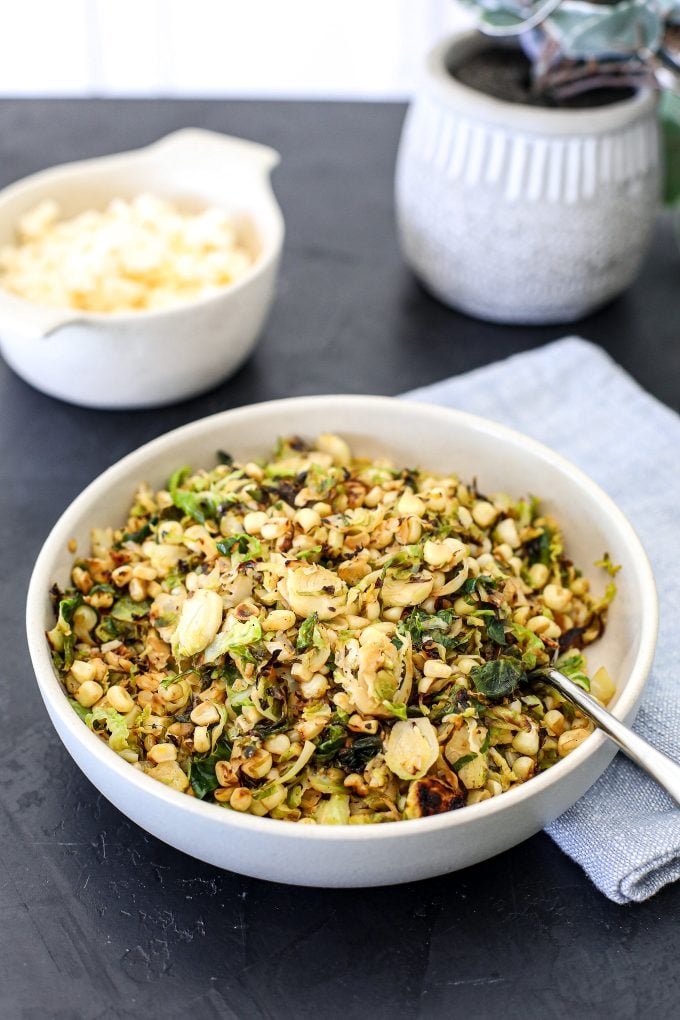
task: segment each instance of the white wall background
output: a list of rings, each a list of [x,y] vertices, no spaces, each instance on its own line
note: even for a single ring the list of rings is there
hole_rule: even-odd
[[[3,4],[3,19],[0,31],[0,95],[211,96],[337,98],[404,98],[410,93],[422,56],[437,37],[468,20],[452,0],[18,0]]]

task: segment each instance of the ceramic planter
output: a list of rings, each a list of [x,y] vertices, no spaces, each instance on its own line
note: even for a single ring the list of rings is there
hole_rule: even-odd
[[[486,320],[531,324],[574,321],[625,290],[635,276],[648,245],[657,206],[660,182],[660,158],[655,96],[647,91],[611,105],[579,110],[547,109],[497,100],[461,83],[450,73],[471,55],[489,46],[488,39],[470,31],[445,40],[430,54],[423,80],[405,121],[397,164],[396,197],[399,233],[405,258],[426,286],[445,303]]]

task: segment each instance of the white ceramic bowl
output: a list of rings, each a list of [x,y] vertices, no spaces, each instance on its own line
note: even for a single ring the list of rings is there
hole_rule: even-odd
[[[243,241],[256,257],[251,267],[236,282],[213,295],[165,310],[102,314],[38,306],[0,288],[0,348],[7,363],[27,382],[50,395],[87,407],[128,408],[157,406],[193,396],[218,384],[236,370],[253,348],[272,301],[284,233],[283,217],[270,186],[269,174],[279,161],[278,153],[266,146],[204,130],[184,129],[140,150],[50,168],[13,184],[0,192],[0,246],[13,242],[18,218],[44,199],[57,199],[65,219],[87,209],[104,207],[113,197],[131,198],[145,191],[170,199],[185,208],[198,210],[213,205],[226,209],[233,216]]]
[[[229,411],[195,422],[147,444],[106,471],[73,502],[52,530],[38,558],[29,589],[27,615],[28,640],[35,672],[48,712],[66,748],[94,785],[120,810],[152,834],[187,853],[219,867],[270,880],[312,886],[362,886],[404,882],[442,874],[481,861],[525,839],[567,809],[591,786],[614,756],[614,747],[598,732],[550,770],[495,799],[439,816],[372,826],[304,826],[227,811],[169,789],[128,765],[87,729],[68,704],[51,663],[44,632],[54,622],[47,592],[55,581],[65,586],[72,558],[67,541],[75,536],[81,550],[88,547],[90,526],[123,523],[136,483],[142,479],[161,487],[177,465],[212,466],[217,448],[247,459],[267,453],[280,435],[301,434],[310,437],[325,429],[341,433],[360,455],[390,455],[398,462],[477,478],[482,489],[538,494],[563,523],[569,554],[586,569],[606,551],[623,567],[617,577],[619,590],[604,637],[588,651],[590,668],[606,663],[620,688],[612,711],[623,721],[633,720],[652,659],[657,629],[657,598],[648,560],[632,528],[613,502],[585,475],[549,449],[495,423],[455,411],[380,397],[331,396],[288,399]]]

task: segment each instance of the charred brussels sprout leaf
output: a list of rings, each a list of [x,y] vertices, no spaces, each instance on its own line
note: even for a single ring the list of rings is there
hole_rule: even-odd
[[[317,613],[314,613],[306,619],[299,629],[296,644],[296,651],[301,652],[306,651],[312,647],[314,642],[314,632],[318,619]]]
[[[550,566],[552,559],[551,551],[552,533],[550,529],[546,527],[541,534],[527,543],[525,547],[525,551],[531,565],[540,563],[546,566]]]
[[[489,588],[495,589],[497,586],[497,580],[489,575],[480,574],[478,577],[469,577],[463,584],[458,591],[458,595],[468,595],[474,593],[480,585]]]
[[[503,646],[507,644],[503,621],[497,618],[489,619],[486,625],[487,633],[490,640],[499,645]]]
[[[189,777],[192,788],[196,797],[203,799],[210,793],[219,787],[215,772],[215,766],[220,761],[228,761],[231,756],[232,746],[226,741],[220,740],[217,744],[213,753],[204,758],[192,760]]]
[[[194,493],[181,490],[176,490],[172,495],[174,505],[183,511],[186,515],[194,518],[198,523],[203,524],[217,513],[219,504],[217,498],[213,493],[205,492]]]
[[[130,623],[147,616],[151,607],[148,601],[137,603],[128,597],[123,597],[115,602],[110,612],[110,616],[117,621]]]
[[[157,517],[152,517],[149,521],[144,524],[137,530],[133,532],[124,531],[120,545],[123,542],[130,541],[140,543],[152,533],[152,524],[157,523]]]
[[[57,624],[55,629],[61,635],[62,643],[61,655],[64,670],[70,669],[74,659],[74,649],[77,638],[71,626],[76,609],[83,604],[82,594],[78,593],[72,596],[61,599],[59,603]]]
[[[526,681],[526,674],[520,662],[508,657],[502,657],[497,660],[491,661],[473,670],[470,675],[476,690],[487,697],[492,698],[500,698],[511,694],[521,683]]]
[[[381,738],[376,735],[364,735],[356,738],[350,746],[340,751],[337,757],[338,764],[349,772],[362,772],[370,760],[383,750],[383,744]]]
[[[220,499],[213,493],[208,491],[193,492],[179,488],[189,475],[191,468],[184,467],[177,470],[171,477],[168,483],[168,490],[172,499],[174,506],[181,510],[185,515],[193,517],[198,523],[205,524],[206,520],[217,513]]]
[[[224,555],[230,555],[236,552],[239,556],[249,558],[256,557],[262,554],[262,549],[260,541],[252,536],[240,534],[218,541],[216,544],[218,551]]]
[[[585,690],[590,692],[590,680],[583,670],[585,663],[584,657],[577,653],[572,652],[571,654],[561,656],[554,663],[555,668],[560,671],[566,676]]]
[[[331,760],[343,746],[346,738],[346,731],[343,726],[335,725],[331,725],[324,730],[315,753],[316,760],[325,761]]]
[[[466,765],[475,760],[479,756],[475,753],[470,753],[462,756],[453,763],[451,767],[456,774]]]

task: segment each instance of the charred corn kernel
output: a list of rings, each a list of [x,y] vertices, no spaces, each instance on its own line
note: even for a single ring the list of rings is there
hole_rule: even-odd
[[[566,723],[564,715],[559,710],[551,709],[544,715],[542,722],[547,731],[554,736],[558,736],[564,731]]]
[[[272,755],[267,751],[262,748],[258,748],[254,753],[241,767],[241,771],[246,775],[253,779],[260,779],[264,777],[272,767],[273,762]]]
[[[271,794],[260,799],[259,803],[267,812],[271,811],[282,803],[286,798],[286,789],[281,786],[276,786]]]
[[[368,788],[362,777],[356,773],[350,773],[344,780],[343,784],[346,788],[355,790],[361,796],[365,796],[368,792]]]
[[[328,532],[327,545],[333,550],[338,551],[342,549],[344,542],[344,537],[342,532],[336,528],[330,528]]]
[[[215,763],[215,776],[220,786],[225,787],[234,786],[237,782],[237,778],[233,767],[229,762],[222,760]]]
[[[332,701],[340,710],[347,713],[351,711],[351,702],[346,692],[341,691],[333,695]]]
[[[123,587],[128,584],[132,577],[132,567],[128,564],[124,564],[114,569],[111,573],[111,578],[114,584],[118,587]]]
[[[165,761],[158,764],[147,773],[149,775],[155,779],[172,788],[181,791],[185,791],[189,785],[189,779],[180,766],[176,761]]]
[[[519,781],[524,782],[534,774],[536,766],[534,758],[527,756],[521,756],[515,760],[512,766],[512,770]]]
[[[203,702],[193,709],[190,715],[191,721],[198,726],[209,726],[220,721],[220,714],[215,704],[208,702]]]
[[[129,596],[133,602],[139,603],[144,601],[147,596],[147,583],[137,577],[133,576],[129,582],[128,589]]]
[[[294,520],[299,525],[302,530],[306,533],[321,524],[321,517],[317,511],[311,508],[304,507],[298,510],[295,514]]]
[[[351,731],[368,734],[373,734],[377,733],[378,727],[378,721],[375,719],[364,718],[355,712],[350,717],[348,721],[348,727]]]
[[[379,486],[373,486],[366,494],[364,498],[364,505],[370,508],[378,506],[382,499],[384,494],[382,488]]]
[[[271,736],[265,739],[263,746],[270,754],[279,756],[285,754],[289,751],[291,745],[289,737],[286,734],[280,733]]]
[[[232,808],[239,812],[247,812],[251,806],[252,802],[252,793],[246,788],[242,787],[238,787],[232,791],[229,799],[229,803]]]
[[[397,502],[397,511],[401,516],[410,515],[421,516],[425,511],[426,505],[420,497],[407,490]]]
[[[560,585],[552,584],[547,584],[543,590],[543,600],[545,605],[554,612],[563,612],[572,600],[573,594],[569,589]]]
[[[75,694],[75,698],[81,706],[88,708],[92,706],[102,698],[104,693],[103,687],[96,681],[92,680],[85,680],[78,688]]]
[[[74,567],[71,573],[71,577],[74,585],[82,592],[86,593],[89,592],[92,587],[94,582],[89,572],[80,567]]]
[[[300,683],[300,689],[302,696],[306,699],[315,699],[319,698],[327,691],[329,686],[327,678],[322,673],[315,673],[310,679]]]
[[[109,703],[114,709],[122,714],[128,714],[134,707],[134,701],[130,694],[125,689],[117,685],[110,687],[107,693],[107,699]]]
[[[561,635],[561,629],[554,621],[543,615],[538,615],[527,620],[527,628],[543,639],[555,640]]]
[[[526,626],[526,623],[531,613],[531,608],[528,604],[524,606],[521,606],[513,612],[513,621],[521,626]]]
[[[177,749],[175,745],[171,743],[156,743],[147,754],[147,758],[157,764],[173,761],[177,760]]]
[[[590,682],[590,694],[602,703],[606,706],[616,692],[616,687],[608,672],[604,667],[600,667],[594,674]]]
[[[243,519],[243,526],[246,533],[253,535],[258,534],[261,530],[262,526],[266,524],[268,520],[267,514],[261,511],[252,511],[254,512],[247,513]]]
[[[377,601],[373,601],[368,604],[365,608],[365,614],[369,621],[373,621],[378,619],[380,615],[380,606]]]
[[[137,564],[132,569],[132,575],[133,577],[143,581],[151,581],[155,580],[157,573],[155,569],[149,564]]]
[[[184,532],[180,521],[168,520],[166,521],[161,521],[158,526],[157,533],[158,542],[162,544],[177,545],[181,544]]]
[[[424,543],[423,550],[423,557],[428,565],[435,568],[443,566],[452,561],[454,554],[450,546],[443,542],[429,540]]]
[[[403,520],[396,534],[396,539],[404,545],[415,544],[420,539],[422,532],[422,526],[418,518],[414,516],[409,516]]]
[[[253,728],[263,717],[259,711],[253,706],[245,706],[237,720],[244,732],[247,732]]]
[[[538,753],[540,740],[539,739],[539,732],[537,728],[532,726],[530,730],[521,730],[516,733],[512,741],[512,748],[521,755],[528,756],[534,756]]]
[[[264,478],[264,471],[259,465],[254,462],[248,462],[244,467],[244,471],[247,476],[258,481],[262,481]]]
[[[325,727],[327,721],[324,717],[317,719],[313,719],[305,720],[298,724],[297,729],[301,737],[305,740],[312,740],[320,734]]]
[[[93,661],[76,660],[72,664],[71,671],[72,676],[80,683],[95,679],[97,675],[97,670]]]
[[[295,625],[296,619],[295,613],[289,610],[272,610],[265,619],[262,624],[262,629],[267,632],[275,632],[286,631]]]
[[[268,541],[274,540],[283,536],[286,532],[288,528],[288,522],[286,518],[279,518],[270,520],[261,526],[260,531],[261,537]]]
[[[501,520],[497,525],[494,533],[497,540],[500,544],[508,545],[513,550],[520,546],[520,541],[516,523],[514,519],[509,517]]]
[[[485,500],[479,500],[473,506],[471,512],[474,522],[481,528],[485,529],[491,527],[495,522],[498,517],[499,513],[498,509],[491,503]]]
[[[211,741],[207,726],[196,726],[193,735],[193,742],[194,750],[198,753],[203,753],[208,752],[211,748]]]
[[[549,567],[542,563],[536,563],[531,566],[529,570],[529,581],[533,589],[542,589],[548,582],[550,575]]]
[[[565,757],[579,746],[590,734],[590,730],[583,728],[576,728],[567,731],[561,734],[558,740],[557,749],[560,757]]]

